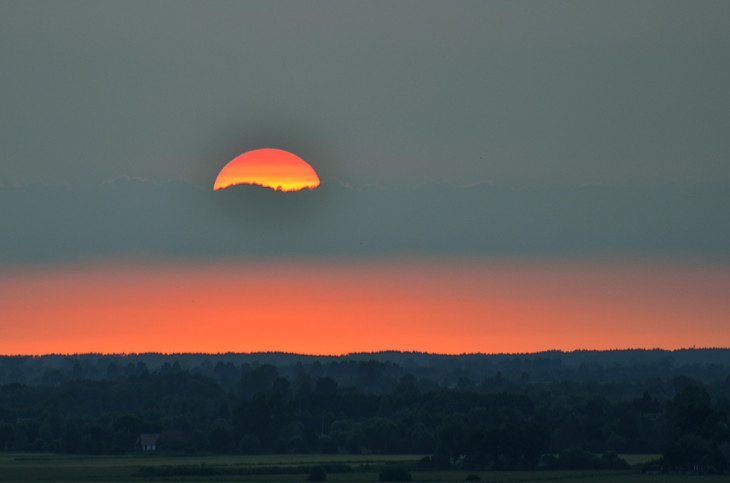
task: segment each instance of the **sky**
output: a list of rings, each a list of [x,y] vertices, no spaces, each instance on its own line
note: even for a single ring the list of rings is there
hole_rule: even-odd
[[[723,1],[475,1],[261,1],[128,1],[124,2],[0,0],[0,307],[0,353],[274,350],[320,353],[394,349],[457,353],[624,347],[728,345],[730,285],[730,159],[730,3]],[[316,191],[284,194],[246,186],[212,192],[217,172],[239,153],[264,147],[284,148],[307,160],[323,183]],[[190,301],[206,300],[205,310]]]
[[[727,329],[729,271],[710,267],[666,266],[644,263],[548,262],[475,262],[469,259],[397,261],[387,260],[330,264],[296,261],[256,262],[213,264],[151,264],[83,265],[48,271],[28,271],[0,278],[0,296],[5,320],[15,321],[4,329],[0,344],[1,353],[120,352],[120,348],[131,347],[138,351],[188,352],[267,351],[272,349],[309,354],[333,354],[381,350],[385,347],[407,350],[454,353],[477,352],[529,352],[553,349],[613,349],[617,347],[729,347],[730,333]],[[37,330],[37,320],[43,319],[43,330]]]

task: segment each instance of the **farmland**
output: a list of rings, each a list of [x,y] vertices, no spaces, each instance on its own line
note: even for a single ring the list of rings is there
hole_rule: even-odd
[[[224,456],[220,455],[202,456],[97,456],[18,453],[0,454],[0,481],[57,481],[72,482],[95,481],[121,482],[164,481],[184,481],[188,482],[211,481],[305,481],[310,466],[334,467],[338,470],[327,474],[327,481],[360,482],[377,482],[380,469],[391,466],[414,467],[420,455],[260,455]],[[569,481],[575,483],[597,483],[610,482],[629,483],[652,482],[708,482],[730,481],[730,477],[686,476],[644,476],[636,469],[621,471],[526,471],[504,472],[474,472],[458,470],[442,471],[412,471],[413,481],[434,482],[448,482],[465,481],[468,475],[477,475],[482,482],[538,482]],[[150,468],[179,470],[204,468],[207,472],[220,474],[182,476],[147,476],[143,471]],[[642,463],[651,457],[645,455],[624,455],[625,460]]]

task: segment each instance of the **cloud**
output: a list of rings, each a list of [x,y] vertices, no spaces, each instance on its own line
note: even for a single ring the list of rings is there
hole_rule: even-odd
[[[727,257],[730,253],[730,226],[724,209],[730,204],[730,191],[719,185],[631,187],[598,187],[516,190],[487,185],[464,187],[436,184],[401,190],[357,189],[331,182],[314,191],[286,194],[255,187],[238,187],[215,193],[183,182],[160,183],[121,179],[95,187],[78,188],[33,186],[0,189],[0,262],[5,265],[137,254],[163,257],[214,258],[257,256],[290,256],[339,257],[379,255],[528,256],[652,256]]]

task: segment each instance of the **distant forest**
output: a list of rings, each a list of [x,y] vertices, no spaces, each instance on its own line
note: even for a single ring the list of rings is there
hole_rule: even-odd
[[[656,465],[666,471],[726,472],[730,448],[730,349],[691,349],[677,351],[652,350],[552,352],[521,355],[465,355],[453,356],[395,352],[333,356],[307,356],[278,353],[238,354],[179,354],[0,356],[0,451],[33,451],[94,454],[128,453],[145,450],[166,453],[405,453],[426,455],[420,465],[433,468],[515,469],[622,468],[626,465],[618,453],[662,454]]]

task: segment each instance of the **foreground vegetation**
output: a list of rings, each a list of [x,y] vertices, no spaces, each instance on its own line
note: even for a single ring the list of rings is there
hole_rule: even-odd
[[[237,363],[235,357],[195,355],[87,356],[45,358],[0,358],[0,376],[23,380],[0,385],[0,452],[48,452],[85,455],[125,455],[153,451],[156,455],[209,455],[198,461],[161,463],[136,469],[138,477],[207,477],[238,478],[305,473],[308,467],[281,469],[281,457],[270,457],[269,470],[230,469],[219,462],[251,455],[337,455],[344,461],[327,460],[330,478],[346,478],[369,468],[353,467],[348,458],[376,458],[379,465],[387,455],[422,454],[408,469],[419,474],[544,470],[552,473],[569,470],[633,475],[630,466],[638,463],[619,454],[660,454],[651,469],[665,474],[687,473],[722,474],[728,470],[730,431],[730,368],[721,362],[726,352],[709,351],[710,363],[677,365],[668,359],[636,360],[628,355],[608,363],[601,353],[570,366],[561,358],[514,356],[491,359],[476,356],[444,357],[395,354],[395,361],[372,357],[318,359],[285,355],[261,355],[263,360]]]

